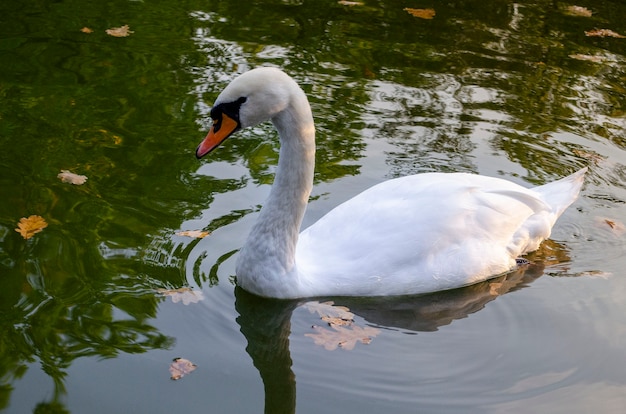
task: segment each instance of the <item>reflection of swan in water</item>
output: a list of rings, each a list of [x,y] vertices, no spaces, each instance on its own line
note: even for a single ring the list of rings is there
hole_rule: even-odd
[[[523,288],[543,274],[543,267],[538,265],[528,265],[501,277],[460,289],[418,296],[379,298],[334,298],[336,304],[349,307],[351,311],[372,324],[412,331],[432,331],[457,319],[461,319],[481,309],[488,303],[500,295]],[[236,288],[236,309],[239,314],[237,321],[248,343],[246,350],[251,357],[263,380],[265,392],[265,414],[292,414],[296,412],[296,386],[289,346],[289,337],[291,330],[291,318],[293,310],[304,303],[303,301],[266,299],[248,293],[240,288]]]
[[[291,368],[292,363],[289,346],[289,338],[292,312],[298,305],[297,301],[266,299],[250,294],[237,287],[235,291],[236,298],[235,307],[239,314],[237,321],[248,343],[246,350],[251,357],[263,380],[265,393],[265,414],[290,414],[295,413],[296,399],[296,389],[295,376]]]

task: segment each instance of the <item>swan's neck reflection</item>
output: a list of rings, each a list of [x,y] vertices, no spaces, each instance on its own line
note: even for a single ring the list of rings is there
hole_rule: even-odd
[[[292,364],[289,346],[290,323],[292,312],[299,305],[297,301],[274,300],[261,298],[248,293],[237,287],[235,292],[236,298],[235,306],[239,315],[237,321],[248,343],[246,350],[251,357],[262,378],[265,392],[265,413],[288,414],[295,414],[296,398],[296,387],[295,376],[291,368]]]

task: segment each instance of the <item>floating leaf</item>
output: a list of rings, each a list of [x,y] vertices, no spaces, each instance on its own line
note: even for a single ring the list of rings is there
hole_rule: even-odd
[[[85,183],[87,180],[89,178],[83,175],[79,175],[71,172],[67,170],[61,170],[61,172],[57,176],[62,182],[66,183],[70,183],[76,185],[81,185]]]
[[[354,1],[339,0],[338,3],[338,4],[346,6],[361,6],[365,3]]]
[[[128,25],[124,25],[124,26],[108,29],[106,31],[107,34],[111,36],[118,37],[126,37],[135,32],[129,30],[129,26]]]
[[[183,305],[188,305],[191,303],[196,303],[204,299],[203,293],[200,291],[195,291],[188,287],[182,287],[177,289],[157,289],[157,292],[165,296],[171,297],[173,303],[177,303],[182,301]]]
[[[171,380],[177,380],[181,378],[185,375],[189,374],[198,367],[190,361],[186,359],[182,358],[174,358],[173,362],[170,364],[169,371],[171,375]]]
[[[181,231],[174,233],[178,236],[183,236],[195,238],[203,238],[211,234],[207,231],[193,230],[188,230],[186,231]]]
[[[620,34],[613,31],[609,29],[596,29],[589,31],[585,31],[585,35],[591,37],[607,37],[622,38],[626,38],[626,36]]]
[[[588,151],[579,149],[573,149],[573,153],[582,158],[584,158],[594,163],[595,164],[597,164],[602,161],[605,160],[606,157],[592,151]]]
[[[358,342],[369,344],[373,338],[379,333],[378,329],[370,327],[360,327],[355,325],[354,319],[355,315],[347,307],[334,305],[332,301],[327,302],[309,302],[304,305],[311,313],[317,313],[322,321],[326,322],[331,329],[326,328],[314,325],[313,328],[317,333],[305,334],[305,336],[313,338],[316,345],[322,345],[328,350],[333,350],[339,347],[348,350],[352,350]]]
[[[346,319],[337,317],[323,316],[322,315],[321,319],[326,322],[327,322],[329,326],[347,326],[352,325],[354,321],[351,319]]]
[[[582,276],[595,278],[599,278],[607,280],[613,276],[613,274],[609,272],[600,271],[594,270],[590,270],[592,271],[585,271],[578,274],[578,276]]]
[[[623,235],[626,231],[626,226],[621,222],[617,220],[612,218],[600,217],[596,217],[595,221],[597,222],[598,227],[607,228],[611,230],[613,234],[619,236]]]
[[[435,15],[435,10],[431,8],[423,9],[407,8],[402,9],[406,11],[413,16],[416,17],[424,19],[433,19]]]
[[[87,27],[83,27],[81,30],[82,34],[83,33],[89,34],[94,32],[93,31],[91,28]]]
[[[40,216],[36,215],[32,215],[27,218],[21,218],[15,231],[20,233],[24,239],[28,239],[32,237],[37,233],[41,231],[48,226],[47,222]]]
[[[334,320],[340,320],[354,322],[354,314],[350,312],[348,307],[334,305],[334,302],[330,301],[326,302],[319,302],[313,301],[311,302],[307,302],[304,306],[312,313],[317,313],[320,317],[323,320],[330,323],[329,321]],[[342,325],[344,323],[339,323]]]
[[[570,5],[572,6],[567,6],[565,9],[565,13],[573,16],[590,17],[592,16],[592,11],[584,7],[580,6]]]
[[[571,54],[573,55],[569,55],[569,57],[577,60],[586,61],[590,61],[596,63],[600,63],[605,62],[606,58],[602,56],[593,55],[577,54]]]
[[[373,338],[379,334],[380,330],[367,326],[362,328],[357,326],[346,327],[334,326],[330,329],[318,326],[312,326],[316,333],[307,333],[305,336],[312,338],[316,345],[322,345],[327,350],[331,351],[340,348],[347,350],[353,350],[358,341],[364,344],[369,344]]]

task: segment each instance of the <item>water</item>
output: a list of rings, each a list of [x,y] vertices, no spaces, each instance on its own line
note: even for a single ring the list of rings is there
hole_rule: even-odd
[[[343,5],[336,2],[113,1],[9,1],[0,5],[0,272],[4,285],[0,293],[0,407],[7,412],[197,412],[338,413],[381,412],[400,413],[621,412],[626,404],[624,225],[626,197],[625,38],[584,36],[586,31],[602,27],[626,36],[625,6],[617,0],[588,3],[455,1],[432,5],[437,13],[432,20],[418,19],[402,9],[418,5],[395,1]],[[260,65],[278,65],[295,77],[309,95],[319,133],[315,186],[305,220],[307,226],[336,205],[373,184],[392,177],[430,171],[463,171],[503,177],[527,186],[548,182],[584,166],[591,167],[581,197],[559,220],[550,239],[530,259],[534,264],[523,271],[464,289],[432,295],[391,299],[329,298],[291,302],[261,300],[233,287],[235,257],[270,188],[279,145],[270,124],[244,131],[199,163],[193,153],[209,125],[208,111],[217,94],[236,74]],[[356,327],[372,338],[368,345],[357,338],[332,351],[314,342],[322,313],[339,312],[325,301],[350,308]],[[49,226],[27,242],[14,229],[21,216],[42,215]],[[168,365],[176,357],[190,359],[198,368],[177,382],[169,379]],[[176,302],[158,292],[187,286],[202,295],[196,303]],[[82,187],[63,183],[56,176],[64,168],[89,177]],[[125,38],[110,37],[103,31],[126,24],[135,32]],[[210,236],[196,239],[175,234],[183,230],[210,230]],[[572,15],[574,4],[594,11],[591,17]]]

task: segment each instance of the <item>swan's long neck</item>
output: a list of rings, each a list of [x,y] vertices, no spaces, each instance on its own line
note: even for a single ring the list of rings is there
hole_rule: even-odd
[[[237,265],[237,279],[241,287],[264,296],[276,295],[273,291],[278,288],[288,288],[291,278],[296,278],[295,253],[301,223],[305,212],[313,181],[315,150],[315,130],[310,107],[304,92],[297,87],[288,106],[271,120],[279,133],[281,145],[278,165],[270,194],[261,211],[260,215],[240,253]]]

